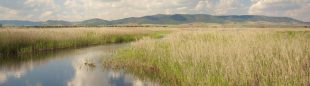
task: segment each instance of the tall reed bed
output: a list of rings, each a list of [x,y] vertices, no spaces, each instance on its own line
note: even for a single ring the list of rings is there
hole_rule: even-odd
[[[278,31],[272,30],[263,30],[257,31],[253,30],[229,31],[222,30],[220,31],[183,31],[171,34],[165,38],[160,40],[145,39],[134,43],[129,47],[120,50],[115,53],[116,57],[105,61],[106,66],[114,68],[124,68],[127,72],[131,72],[139,76],[146,76],[159,82],[164,85],[183,86],[206,86],[210,85],[212,86],[216,85],[253,86],[253,85],[264,86],[268,85],[271,86],[277,85],[302,86],[310,85],[310,31],[288,31],[282,30]]]
[[[4,29],[0,29],[0,56],[8,55],[12,54],[15,55],[25,53],[31,53],[37,51],[50,50],[63,48],[76,47],[77,47],[100,44],[115,43],[127,42],[136,40],[141,38],[144,36],[157,36],[161,33],[160,29],[146,28],[47,28],[43,29],[33,28],[28,29],[10,28],[6,28]]]

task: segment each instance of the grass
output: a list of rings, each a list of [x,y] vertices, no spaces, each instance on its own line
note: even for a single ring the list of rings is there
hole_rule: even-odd
[[[34,53],[32,52],[51,50],[67,48],[86,46],[93,45],[113,43],[117,43],[128,42],[137,40],[146,36],[156,37],[160,37],[160,36],[165,33],[169,31],[163,29],[165,28],[140,28],[135,28],[43,28],[40,29],[36,28],[6,28],[0,29],[0,56],[17,55],[27,53]]]
[[[255,85],[262,86],[280,86],[284,85],[293,86],[303,86],[310,85],[310,30],[288,30],[284,29],[272,30],[267,29],[261,30],[249,29],[247,30],[217,30],[209,31],[203,30],[181,31],[173,33],[162,39],[158,40],[148,39],[144,39],[131,44],[131,46],[122,49],[115,52],[115,58],[104,61],[105,65],[112,68],[123,69],[138,76],[152,79],[164,85],[181,86],[209,86],[220,85],[251,86]]]

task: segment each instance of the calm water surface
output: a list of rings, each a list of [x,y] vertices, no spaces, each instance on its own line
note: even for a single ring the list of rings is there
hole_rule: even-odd
[[[57,51],[46,53],[42,53],[34,55],[21,56],[12,58],[6,58],[0,57],[0,86],[153,86],[158,84],[148,81],[142,80],[131,75],[123,72],[111,70],[103,68],[101,64],[102,58],[111,58],[112,52],[113,50],[126,45],[108,45],[104,46],[99,46],[84,48]],[[94,64],[87,64],[92,63]]]

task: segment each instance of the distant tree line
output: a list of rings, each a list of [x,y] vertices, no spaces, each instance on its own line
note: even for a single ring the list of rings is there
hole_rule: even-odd
[[[0,22],[0,27],[2,27],[2,24]]]

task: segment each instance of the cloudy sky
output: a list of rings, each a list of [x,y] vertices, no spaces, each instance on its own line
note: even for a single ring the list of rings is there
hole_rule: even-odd
[[[0,0],[0,19],[11,20],[15,19],[22,20],[44,21],[47,20],[63,20],[76,21],[94,18],[99,18],[103,19],[110,20],[118,19],[128,17],[136,17],[148,15],[161,14],[201,14],[224,15],[257,15],[280,16],[286,16],[305,21],[310,21],[310,0]]]

